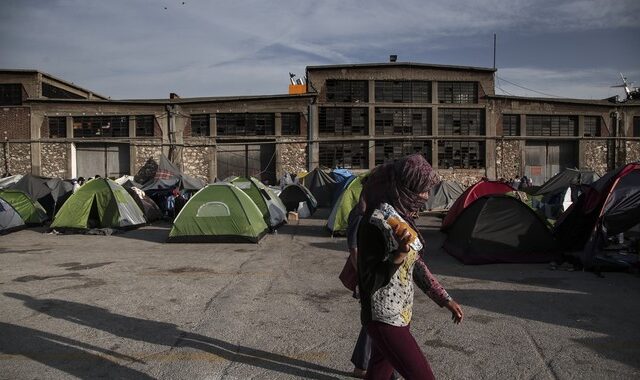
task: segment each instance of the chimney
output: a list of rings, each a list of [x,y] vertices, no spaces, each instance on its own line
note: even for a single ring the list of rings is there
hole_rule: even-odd
[[[389,56],[389,60],[391,63],[395,63],[397,60],[397,55],[391,55]]]
[[[180,98],[178,94],[176,93],[171,92],[170,95],[170,99],[176,99]]]

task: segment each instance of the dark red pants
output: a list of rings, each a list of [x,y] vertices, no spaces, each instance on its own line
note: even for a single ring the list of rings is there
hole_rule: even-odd
[[[373,342],[370,361],[368,366],[366,378],[374,380],[376,379],[385,380],[389,380],[394,368],[405,380],[434,380],[435,378],[429,364],[417,343],[411,334],[408,326],[404,327],[398,327],[379,322],[374,321],[367,324],[367,331]]]

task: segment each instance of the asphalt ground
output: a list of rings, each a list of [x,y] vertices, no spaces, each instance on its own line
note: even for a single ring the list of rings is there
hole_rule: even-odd
[[[312,218],[296,221],[265,237],[259,244],[165,244],[170,225],[162,223],[110,236],[44,234],[44,228],[18,231],[0,238],[0,379],[120,378],[125,379],[348,379],[353,368],[349,360],[359,329],[359,305],[337,278],[347,256],[345,238],[330,237],[324,226],[328,210],[320,210]],[[421,216],[419,223],[428,243],[427,264],[465,311],[465,321],[455,326],[446,312],[417,290],[411,329],[439,379],[640,379],[640,277],[624,273],[605,273],[603,279],[591,273],[551,270],[545,264],[465,266],[440,249],[444,236],[437,229],[440,219]]]

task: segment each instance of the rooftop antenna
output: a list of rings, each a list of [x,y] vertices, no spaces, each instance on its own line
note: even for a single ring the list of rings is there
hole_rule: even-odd
[[[621,73],[620,74],[622,80],[622,84],[611,86],[612,87],[619,87],[624,88],[626,95],[626,100],[636,99],[640,99],[640,88],[636,87],[633,87],[634,82],[627,82],[627,78]]]

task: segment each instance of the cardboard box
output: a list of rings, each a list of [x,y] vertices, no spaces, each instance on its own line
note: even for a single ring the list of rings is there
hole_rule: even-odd
[[[298,215],[298,213],[293,211],[290,211],[289,213],[288,211],[287,218],[290,221],[296,220],[295,221],[299,220]]]

